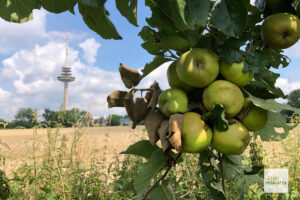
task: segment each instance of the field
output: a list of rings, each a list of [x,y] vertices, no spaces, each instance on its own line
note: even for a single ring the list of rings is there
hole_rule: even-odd
[[[142,125],[133,130],[127,126],[120,127],[102,127],[80,128],[28,129],[0,130],[0,154],[6,160],[0,165],[0,169],[4,171],[9,179],[15,179],[16,177],[23,177],[22,182],[26,178],[24,174],[36,181],[43,178],[45,176],[44,167],[51,169],[53,171],[58,170],[60,176],[56,182],[65,184],[66,186],[61,192],[59,188],[51,189],[63,193],[62,199],[72,199],[71,191],[67,191],[67,185],[75,184],[70,180],[66,180],[69,176],[68,170],[89,169],[96,170],[99,175],[99,179],[104,178],[106,186],[118,179],[119,180],[124,176],[125,181],[135,176],[137,172],[133,164],[143,161],[138,159],[118,154],[123,151],[131,144],[146,137],[146,134]],[[258,139],[256,142],[263,147],[260,152],[263,157],[263,162],[269,167],[279,168],[284,166],[295,170],[291,166],[297,167],[298,144],[300,127],[292,131],[286,140],[279,142],[262,142]],[[12,187],[20,191],[13,195],[23,195],[25,184],[28,190],[30,187],[24,183],[20,190],[20,182],[13,182]],[[27,192],[28,198],[36,197],[38,190],[36,189],[35,193]],[[197,165],[194,158],[190,156],[191,165]],[[45,184],[40,180],[34,186],[36,187]],[[107,187],[105,194],[113,191],[113,188]],[[122,197],[109,196],[110,199],[117,199]],[[82,176],[85,176],[96,171],[90,171]],[[249,156],[249,149],[247,149],[245,155]],[[99,195],[103,195],[104,188]],[[127,177],[123,174],[128,172]],[[128,166],[128,169],[123,168]],[[62,179],[63,175],[66,178]]]
[[[42,156],[48,146],[48,133],[55,135],[56,131],[58,131],[57,140],[60,141],[62,137],[66,137],[66,141],[67,151],[71,151],[71,148],[74,137],[77,133],[80,138],[76,145],[76,149],[79,153],[76,158],[86,163],[90,163],[91,155],[99,161],[104,157],[108,159],[126,149],[131,144],[146,135],[143,132],[143,127],[138,127],[134,130],[127,126],[121,126],[119,127],[98,127],[84,128],[77,130],[74,128],[46,129],[28,129],[0,130],[0,141],[8,145],[9,149],[5,146],[0,146],[0,152],[5,156],[6,160],[3,170],[9,175],[28,159],[32,157],[33,149],[33,145],[35,145],[35,156],[38,157]],[[57,145],[59,145],[58,141]]]

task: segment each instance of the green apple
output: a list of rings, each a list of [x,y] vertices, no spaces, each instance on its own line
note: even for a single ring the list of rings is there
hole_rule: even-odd
[[[234,63],[231,65],[229,64],[225,61],[221,61],[220,66],[220,74],[226,79],[231,82],[236,84],[240,86],[244,86],[248,84],[253,78],[253,73],[251,72],[243,72],[244,64],[243,62],[235,63]]]
[[[250,100],[245,99],[244,107],[249,107],[250,109],[250,111],[248,113],[241,121],[249,131],[256,131],[261,129],[264,128],[267,122],[268,118],[268,111],[259,107],[255,106]]]
[[[182,37],[175,35],[171,36],[163,37],[160,41],[160,45],[165,49],[169,49],[181,52],[184,52],[188,50],[191,46],[189,42],[189,41]]]
[[[183,82],[189,85],[194,87],[201,88],[205,87],[215,80],[218,75],[219,71],[219,65],[217,55],[213,52],[207,49],[195,48],[181,55],[180,59],[178,61],[176,70],[179,77]]]
[[[280,13],[269,16],[265,19],[262,25],[262,36],[264,41],[266,45],[273,48],[284,49],[289,47],[293,45],[298,41],[300,34],[300,21],[298,17],[294,15],[287,13]]]
[[[175,88],[170,88],[172,89],[168,89],[162,92],[159,97],[158,100],[159,107],[163,114],[164,114],[167,116],[169,116],[176,113],[183,113],[187,112],[188,108],[188,99],[186,93],[182,90]]]
[[[168,82],[171,88],[176,88],[181,89],[187,92],[191,91],[193,88],[189,86],[179,79],[179,78],[176,71],[177,62],[175,60],[169,67],[167,71],[167,74]]]
[[[250,141],[250,135],[247,129],[243,124],[236,120],[233,121],[236,123],[228,125],[228,130],[223,132],[218,130],[215,127],[213,132],[212,147],[218,151],[219,152],[224,154],[228,154],[235,155],[242,154],[248,145]]]
[[[225,114],[230,117],[234,116],[240,112],[243,106],[244,101],[244,97],[242,92],[238,86],[228,81],[224,80],[217,80],[212,83],[203,91],[202,98],[204,107],[208,110],[212,110],[215,104],[222,104],[225,108]]]
[[[201,117],[202,116],[197,113],[191,112],[189,112],[184,114],[184,118],[183,123],[181,130],[181,134],[182,142],[181,151],[189,153],[196,153],[201,152],[208,148],[210,146],[212,138],[212,131],[205,123],[201,118]]]

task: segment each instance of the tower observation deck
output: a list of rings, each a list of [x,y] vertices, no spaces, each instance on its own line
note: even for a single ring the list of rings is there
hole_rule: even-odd
[[[61,75],[57,77],[58,80],[64,83],[64,102],[63,107],[64,105],[64,110],[67,110],[68,104],[68,83],[74,81],[75,79],[76,78],[72,76],[71,69],[68,62],[68,40],[69,40],[68,36],[68,32],[67,31],[66,40],[66,56],[65,65],[66,66],[62,67],[62,71]]]

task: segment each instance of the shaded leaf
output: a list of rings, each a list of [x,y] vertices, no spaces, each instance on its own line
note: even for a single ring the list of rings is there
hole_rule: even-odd
[[[139,141],[134,144],[129,146],[126,151],[120,153],[123,154],[127,154],[141,156],[147,159],[149,159],[154,151],[158,149],[159,148],[155,145],[153,145],[148,141],[150,140],[143,140]]]
[[[186,4],[185,14],[185,18],[187,22],[187,24],[191,27],[195,27],[193,26],[198,25],[205,26],[208,15],[210,8],[210,1],[208,0],[196,0],[198,1],[192,0],[186,0]]]
[[[156,187],[150,194],[150,200],[175,200],[175,194],[172,187],[167,181],[163,181],[160,185],[156,186]]]
[[[140,31],[139,35],[144,41],[141,46],[151,54],[156,55],[161,55],[166,51],[163,51],[161,46],[159,44],[159,39],[156,31],[147,26],[146,26]]]
[[[177,29],[182,31],[185,30],[192,28],[188,26],[185,20],[184,11],[186,6],[186,2],[183,0],[163,0],[165,1],[157,0],[153,0],[164,14],[170,19],[172,20],[174,24]]]
[[[165,168],[166,168],[166,165],[167,157],[165,157],[163,151],[160,149],[156,149],[151,155],[150,159],[140,167],[137,175],[134,181],[134,187],[137,192],[137,199],[141,198],[149,185],[151,180],[156,177],[157,174]]]
[[[241,155],[225,155],[223,154],[222,158],[223,170],[224,176],[226,180],[233,180],[235,177],[240,175],[243,174],[243,166],[242,161],[243,159]]]
[[[56,13],[60,13],[64,12],[68,10],[72,13],[75,14],[74,9],[75,4],[76,6],[77,0],[43,0],[42,3],[42,7],[48,11],[51,12]]]
[[[296,11],[297,16],[300,16],[300,0],[293,0],[292,5],[292,6]]]
[[[299,108],[291,107],[291,106],[287,104],[283,104],[279,103],[272,99],[268,99],[268,100],[261,99],[251,96],[247,98],[252,101],[254,105],[258,106],[259,107],[270,111],[277,112],[282,110],[283,109],[294,111],[296,113],[300,114],[300,110]]]
[[[217,161],[218,157],[213,153],[211,149],[209,149],[205,151],[200,153],[199,161],[199,165],[201,170],[201,175],[204,182],[206,186],[209,190],[210,191],[210,195],[215,199],[222,200],[226,200],[226,198],[222,189],[221,178],[221,173],[219,168],[217,165]]]
[[[216,0],[212,10],[211,13],[212,13],[211,20],[214,25],[221,31],[225,34],[229,36],[237,36],[241,34],[244,30],[247,20],[247,9],[242,1],[230,0]]]
[[[116,6],[121,14],[132,24],[136,26],[138,26],[137,23],[137,0],[116,0]]]
[[[212,110],[205,114],[204,116],[205,120],[208,120],[214,123],[214,127],[219,131],[221,131],[223,132],[228,130],[228,122],[225,117],[225,109],[223,105],[219,104],[215,104]]]
[[[147,23],[152,27],[163,31],[169,35],[173,35],[176,34],[177,30],[173,22],[168,16],[164,14],[153,0],[146,0],[145,2],[146,6],[149,6],[152,12],[152,14],[150,18],[146,18]]]
[[[80,12],[82,16],[84,21],[90,29],[94,31],[103,38],[106,39],[122,39],[122,38],[117,31],[115,27],[112,23],[108,17],[108,14],[104,6],[104,5],[97,7],[90,6],[79,2],[78,4],[79,12]]]
[[[143,74],[143,77],[147,76],[150,73],[158,67],[162,65],[164,63],[171,60],[171,59],[163,57],[164,56],[156,56],[151,62],[146,64],[142,70]]]
[[[249,51],[244,53],[245,59],[244,63],[244,67],[243,71],[246,72],[251,71],[254,73],[260,73],[268,64],[268,57],[266,51],[262,50],[256,50],[254,51]]]
[[[262,83],[257,81],[251,81],[250,83],[243,87],[246,90],[252,95],[256,97],[258,97],[264,99],[273,99],[281,97],[284,97],[284,95],[281,89],[276,87],[274,88],[267,88],[266,89],[265,84]]]
[[[268,60],[272,67],[276,68],[277,70],[280,66],[285,67],[287,67],[288,66],[290,61],[288,57],[280,53],[284,52],[281,50],[269,48],[268,47],[267,52]]]
[[[99,7],[103,7],[104,5],[107,0],[78,0],[79,3],[89,6],[96,7],[96,8]]]
[[[41,1],[39,0],[1,0],[0,3],[0,17],[9,22],[19,23],[23,23],[33,19],[32,10],[35,9],[40,9],[41,5]]]
[[[267,123],[263,129],[259,130],[254,132],[254,135],[257,136],[259,135],[263,141],[279,141],[286,138],[288,135],[290,130],[292,130],[297,125],[291,126],[290,126],[286,123],[286,119],[282,116],[280,112],[275,112],[269,111],[268,119]],[[280,133],[276,131],[275,132],[275,128],[283,128],[284,132],[285,133]]]

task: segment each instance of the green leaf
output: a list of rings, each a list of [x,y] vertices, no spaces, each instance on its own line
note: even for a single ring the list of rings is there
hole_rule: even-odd
[[[272,99],[265,100],[263,99],[258,98],[251,96],[247,98],[247,99],[251,100],[253,104],[257,106],[266,110],[273,111],[273,112],[277,112],[283,109],[294,111],[296,113],[300,114],[300,110],[299,108],[291,107],[290,105],[284,104],[279,103]]]
[[[173,23],[178,30],[182,31],[190,29],[193,30],[197,24],[198,25],[205,26],[208,15],[210,8],[210,1],[208,0],[200,0],[196,1],[192,0],[163,0],[165,1],[157,0],[153,0],[160,9],[169,19],[173,21]]]
[[[141,140],[143,141],[139,141],[132,145],[128,147],[126,151],[120,153],[123,154],[127,154],[141,156],[147,159],[149,159],[151,155],[154,151],[158,149],[159,148],[155,145],[153,145],[148,141],[150,140]]]
[[[150,194],[150,200],[175,200],[175,195],[171,185],[166,181],[163,181],[162,184],[158,185]]]
[[[268,64],[268,59],[267,54],[265,50],[258,50],[258,49],[254,51],[249,51],[245,53],[244,52],[245,59],[244,64],[245,62],[243,71],[246,72],[251,71],[254,73],[260,73],[269,63]]]
[[[262,68],[259,73],[255,73],[254,75],[254,79],[258,82],[259,82],[259,85],[270,93],[273,94],[278,97],[283,97],[285,96],[281,89],[275,86],[276,81],[280,74],[275,73],[265,68]],[[257,94],[253,96],[259,97],[261,97]],[[255,91],[255,88],[254,89]]]
[[[288,135],[290,130],[292,130],[297,125],[291,126],[290,126],[286,123],[286,119],[282,116],[280,112],[275,112],[269,111],[268,120],[266,126],[262,129],[254,132],[254,135],[257,136],[259,135],[260,136],[262,141],[279,141],[286,138]],[[284,132],[285,133],[280,133],[275,130],[275,128],[283,128]]]
[[[236,178],[234,182],[237,187],[238,194],[241,194],[239,195],[244,196],[244,193],[248,191],[250,186],[256,184],[263,185],[264,181],[264,179],[257,174],[253,174],[255,175],[243,175]]]
[[[103,7],[105,3],[107,0],[78,0],[78,2],[85,5],[94,7],[98,8],[99,6],[99,8]]]
[[[295,0],[292,2],[292,6],[296,11],[297,16],[300,16],[300,0]]]
[[[208,121],[213,122],[215,128],[219,131],[227,131],[228,129],[228,122],[225,117],[225,109],[223,105],[219,104],[215,104],[212,110],[205,114],[204,116],[205,120],[210,120]]]
[[[233,180],[235,177],[240,175],[243,174],[243,170],[244,166],[243,167],[242,161],[243,159],[241,155],[225,155],[223,154],[222,158],[223,170],[224,176],[226,180]]]
[[[282,67],[286,67],[288,66],[290,61],[288,57],[280,53],[284,52],[283,51],[279,49],[276,49],[268,48],[267,51],[268,60],[272,67],[278,69],[281,64]]]
[[[200,153],[199,161],[199,165],[201,170],[201,175],[204,182],[206,186],[209,190],[210,191],[210,195],[215,199],[222,200],[226,200],[226,198],[222,189],[221,178],[221,173],[219,168],[217,164],[218,162],[218,156],[215,155],[211,149],[209,149],[205,151]]]
[[[225,34],[229,36],[238,36],[244,31],[246,23],[247,23],[247,9],[242,1],[230,0],[216,0],[211,13],[212,14],[211,19],[212,23],[221,31]]]
[[[258,97],[264,99],[276,99],[274,98],[284,97],[284,95],[281,89],[276,87],[274,88],[267,88],[266,89],[265,84],[262,83],[257,81],[252,81],[247,85],[243,87],[246,91],[247,91],[252,95],[256,97]]]
[[[51,12],[56,13],[60,13],[64,12],[68,10],[72,13],[75,14],[74,9],[75,4],[76,6],[77,0],[43,0],[42,3],[42,7],[48,11]]]
[[[116,6],[120,13],[132,24],[136,26],[138,26],[137,23],[137,0],[116,0]]]
[[[220,54],[219,52],[221,59],[227,60],[226,61],[230,64],[231,64],[235,62],[242,62],[243,60],[242,54],[241,54],[240,50],[241,46],[245,45],[246,41],[251,39],[251,36],[249,35],[243,35],[238,38],[232,37],[231,37],[226,40],[223,45],[220,46],[221,50]]]
[[[9,22],[19,23],[23,23],[33,19],[32,12],[33,9],[40,9],[41,5],[41,1],[39,0],[1,0],[0,3],[0,17]]]
[[[171,59],[163,57],[164,56],[156,56],[152,62],[146,64],[142,70],[143,74],[143,77],[147,76],[150,73],[158,67],[162,65],[164,63],[171,60]]]
[[[165,1],[157,0],[153,0],[164,14],[170,18],[173,22],[176,28],[181,31],[186,30],[190,28],[186,23],[185,19],[184,18],[184,10],[186,6],[186,2],[183,0],[163,0]]]
[[[207,21],[208,15],[210,8],[210,1],[208,0],[196,0],[198,1],[192,0],[186,0],[185,17],[187,24],[191,27],[195,27],[193,26],[198,25],[205,26]]]
[[[78,4],[79,10],[82,16],[84,21],[90,29],[91,29],[101,36],[102,38],[107,39],[122,39],[122,38],[117,31],[115,27],[109,19],[108,14],[104,6],[96,7],[88,6],[84,4],[79,2]]]
[[[137,175],[134,181],[134,187],[137,192],[138,196],[138,199],[142,196],[149,185],[151,180],[156,177],[157,174],[165,168],[166,168],[166,164],[167,158],[161,149],[156,149],[152,154],[150,158],[146,163],[141,166]]]
[[[152,12],[152,14],[150,18],[146,18],[147,23],[151,26],[151,27],[156,28],[164,32],[168,35],[175,35],[177,31],[176,27],[175,27],[173,22],[168,16],[164,14],[153,0],[146,0],[145,2],[146,6],[149,6]]]
[[[148,51],[148,53],[155,55],[161,55],[165,52],[161,49],[163,48],[160,46],[158,41],[159,41],[158,35],[156,31],[147,26],[146,26],[140,31],[139,35],[145,42],[141,45],[144,49]]]

